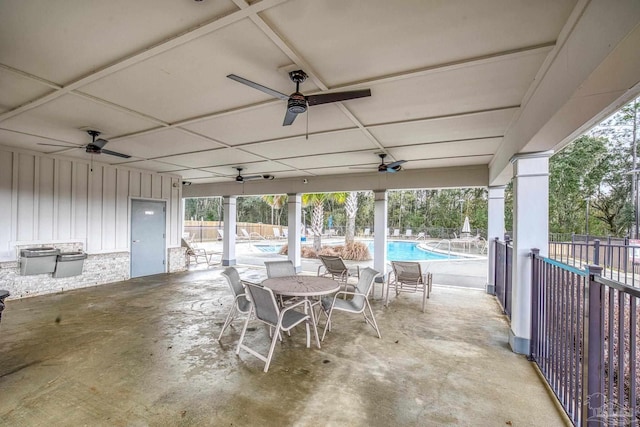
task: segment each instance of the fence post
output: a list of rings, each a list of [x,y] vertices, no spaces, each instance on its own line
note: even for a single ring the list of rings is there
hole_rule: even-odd
[[[595,427],[601,425],[601,420],[595,417],[604,405],[604,395],[601,386],[602,382],[603,362],[601,355],[601,348],[603,344],[602,327],[602,286],[594,278],[601,275],[602,266],[588,266],[587,289],[585,293],[584,320],[583,326],[584,330],[582,394],[582,425]]]
[[[531,300],[531,319],[530,348],[528,358],[529,361],[533,361],[537,358],[538,336],[539,306],[539,273],[538,269],[539,265],[538,260],[540,250],[534,247],[531,251],[532,265]]]
[[[600,251],[600,241],[599,239],[595,239],[594,242],[594,264],[596,265],[600,265],[599,259]],[[588,244],[587,242],[587,246],[588,248]]]

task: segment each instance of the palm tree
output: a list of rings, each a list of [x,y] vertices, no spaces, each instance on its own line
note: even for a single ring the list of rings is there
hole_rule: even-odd
[[[262,196],[262,200],[266,202],[271,208],[271,224],[280,225],[280,216],[279,211],[277,217],[277,224],[274,223],[274,210],[280,210],[287,203],[288,197],[285,193],[282,195],[268,195]]]
[[[347,245],[354,242],[355,236],[355,227],[356,217],[358,206],[358,192],[349,192],[345,202],[345,208],[347,219],[345,234],[345,244]]]
[[[304,206],[312,205],[311,231],[314,237],[313,247],[316,251],[320,251],[322,244],[321,239],[324,222],[324,205],[325,201],[331,200],[339,204],[344,203],[347,197],[347,193],[307,193],[302,195],[302,201]]]

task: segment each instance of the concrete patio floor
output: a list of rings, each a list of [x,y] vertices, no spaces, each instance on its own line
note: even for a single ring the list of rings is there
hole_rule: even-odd
[[[490,426],[565,426],[565,421],[530,362],[508,350],[507,325],[494,298],[479,290],[435,285],[425,313],[420,312],[420,296],[405,293],[385,308],[379,299],[372,304],[383,337],[379,339],[361,317],[338,313],[321,349],[305,347],[304,327],[297,328],[277,346],[269,373],[262,373],[263,363],[247,353],[234,354],[242,323],[238,319],[218,344],[216,338],[233,299],[220,275],[221,267],[175,274],[154,276],[58,294],[8,301],[0,326],[0,424],[15,426],[105,425],[128,426],[162,425],[307,426],[426,426],[449,425]],[[256,322],[248,333],[249,343],[265,353],[269,342],[266,328]],[[240,266],[241,277],[255,280],[264,277],[264,269]]]

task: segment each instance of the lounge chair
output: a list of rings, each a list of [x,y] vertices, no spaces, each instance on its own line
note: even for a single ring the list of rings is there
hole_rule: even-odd
[[[302,300],[283,309],[278,306],[274,294],[271,289],[255,284],[247,282],[243,282],[244,286],[251,301],[250,311],[245,322],[235,354],[239,354],[241,349],[245,350],[256,357],[265,362],[264,372],[268,371],[277,339],[282,340],[281,331],[288,332],[294,327],[304,322],[308,323],[310,327],[314,332],[317,345],[320,348],[316,324],[312,320],[311,314],[313,309],[308,299]],[[274,328],[270,347],[267,356],[263,355],[243,344],[244,339],[249,322],[255,315],[255,320],[268,324],[270,331]],[[304,308],[304,312],[295,310],[297,308]],[[309,329],[307,329],[307,340],[309,340]]]
[[[398,237],[399,239],[400,235],[400,230],[398,229],[394,229],[393,232],[393,237]]]
[[[321,300],[322,311],[327,317],[327,319],[321,340],[324,340],[327,330],[331,330],[333,313],[337,310],[352,313],[363,313],[366,322],[374,328],[379,338],[382,338],[368,299],[374,280],[379,274],[377,271],[370,268],[365,268],[361,273],[357,284],[353,292],[344,291],[340,291],[331,297],[326,297]],[[352,299],[340,299],[340,295],[352,295]],[[369,308],[370,319],[364,310]]]
[[[344,286],[346,291],[347,286],[354,288],[354,285],[348,285],[348,280],[351,277],[360,278],[360,270],[358,265],[350,270],[345,264],[343,259],[338,256],[319,255],[318,257],[322,264],[318,268],[317,276],[331,276],[332,280],[336,280]]]
[[[274,238],[279,239],[283,238],[282,237],[281,233],[279,228],[274,227],[273,230],[273,234]]]
[[[364,237],[370,237],[371,235],[371,233],[370,228],[365,228],[363,234]]]
[[[406,229],[404,238],[408,239],[412,238],[412,230],[410,229]]]
[[[386,293],[385,304],[388,308],[389,296],[389,291],[392,286],[397,296],[402,292],[410,292],[414,293],[423,292],[422,305],[422,312],[425,312],[426,299],[429,298],[432,286],[432,273],[427,273],[423,274],[419,262],[392,261],[392,271],[389,275],[388,285]]]
[[[416,238],[416,240],[421,240],[419,239],[425,240],[426,238],[426,236],[424,232],[419,232]]]
[[[237,271],[234,267],[227,267],[221,274],[226,280],[232,293],[235,298],[232,306],[226,318],[217,341],[220,341],[225,330],[232,322],[238,313],[249,315],[250,307],[250,303],[246,297],[245,291],[239,275]]]
[[[283,238],[288,239],[288,228],[283,228],[282,233],[283,234]]]
[[[216,263],[212,264],[211,260],[214,253],[207,253],[206,249],[198,248],[193,246],[183,238],[180,245],[186,249],[185,253],[187,266],[189,266],[193,260],[197,264],[205,262],[209,265],[218,264]]]
[[[249,240],[256,239],[266,240],[266,238],[258,233],[254,232],[249,233],[246,229],[241,229],[242,237],[243,237]]]

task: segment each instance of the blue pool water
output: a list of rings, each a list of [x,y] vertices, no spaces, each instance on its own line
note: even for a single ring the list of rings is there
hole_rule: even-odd
[[[387,241],[387,259],[391,261],[419,261],[432,260],[455,259],[459,257],[422,250],[415,242],[391,241]],[[254,247],[265,253],[278,253],[283,245],[264,245],[254,244]],[[368,241],[367,244],[372,256],[373,254],[373,241]]]

